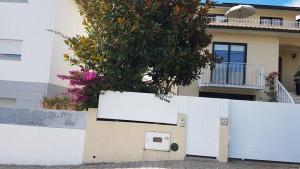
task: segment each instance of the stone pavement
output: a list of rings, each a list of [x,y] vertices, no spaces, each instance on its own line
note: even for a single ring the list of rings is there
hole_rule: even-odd
[[[0,169],[300,169],[300,164],[279,163],[271,162],[250,161],[230,160],[230,162],[226,164],[224,163],[219,163],[212,159],[202,158],[188,158],[184,161],[175,161],[153,162],[140,162],[118,163],[108,163],[94,164],[74,166],[53,166],[49,167],[43,166],[8,166],[0,165]]]

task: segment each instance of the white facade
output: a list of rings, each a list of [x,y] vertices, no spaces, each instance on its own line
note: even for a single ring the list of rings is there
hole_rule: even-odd
[[[8,2],[0,2],[0,42],[5,43],[8,41],[14,41],[21,42],[21,45],[7,47],[7,54],[13,54],[8,50],[12,48],[16,51],[21,51],[21,56],[19,60],[0,57],[0,98],[16,99],[19,106],[37,106],[37,101],[42,95],[46,95],[50,93],[49,84],[58,88],[63,87],[67,87],[67,83],[57,79],[57,74],[66,74],[70,68],[69,64],[63,60],[63,54],[70,53],[62,38],[46,30],[52,29],[63,33],[68,36],[73,36],[76,34],[83,34],[84,30],[81,23],[82,19],[73,0],[29,0],[22,3]],[[24,94],[24,91],[35,91],[30,93],[35,93],[33,101],[27,100],[25,104],[18,102],[20,96]],[[22,89],[23,83],[33,83],[31,89]],[[60,92],[52,91],[53,95],[57,94]],[[23,92],[21,95],[19,91]]]

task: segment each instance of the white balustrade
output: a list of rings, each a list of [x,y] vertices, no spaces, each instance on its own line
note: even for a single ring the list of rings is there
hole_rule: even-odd
[[[272,21],[256,19],[248,18],[222,18],[208,17],[209,25],[222,26],[228,26],[247,27],[261,28],[276,29],[296,30],[300,30],[300,25],[298,21],[287,20],[277,21]]]
[[[214,68],[210,68],[203,70],[202,71],[199,81],[198,80],[199,87],[207,86],[224,87],[236,87],[241,88],[260,89],[264,89],[265,86],[264,67],[265,66],[253,64],[240,63],[226,62],[222,62],[224,63],[217,64]]]

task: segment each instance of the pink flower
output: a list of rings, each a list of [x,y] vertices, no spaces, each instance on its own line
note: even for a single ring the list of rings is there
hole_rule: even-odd
[[[94,80],[95,79],[97,75],[96,72],[92,71],[87,71],[89,72],[85,72],[84,75],[85,80],[89,80],[87,81]]]
[[[68,89],[65,93],[70,99],[71,102],[75,104],[88,106],[91,105],[95,106],[98,103],[93,100],[97,100],[98,95],[95,95],[95,93],[99,93],[99,88],[98,90],[99,85],[101,86],[103,82],[103,78],[94,71],[82,68],[83,69],[77,70],[70,70],[68,75],[58,75],[59,78],[63,80],[68,80],[70,85]]]

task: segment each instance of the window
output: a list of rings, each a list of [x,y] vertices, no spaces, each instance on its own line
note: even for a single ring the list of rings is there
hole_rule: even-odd
[[[246,44],[236,43],[224,43],[217,42],[213,43],[213,51],[215,55],[221,59],[222,59],[223,62],[242,63],[246,63]]]
[[[224,84],[241,85],[245,83],[245,75],[247,51],[247,46],[246,44],[234,43],[220,43],[217,42],[213,43],[213,52],[215,56],[221,59],[223,63],[219,64],[213,69],[212,74],[212,82],[219,84]]]
[[[14,40],[0,39],[0,59],[11,60],[21,60],[22,46],[23,42],[20,40]]]
[[[283,24],[283,20],[282,18],[268,17],[260,17],[260,23],[261,25],[272,26],[282,26]]]
[[[209,17],[211,22],[225,22],[223,23],[228,22],[228,19],[224,16],[226,15],[220,14],[210,14]]]

